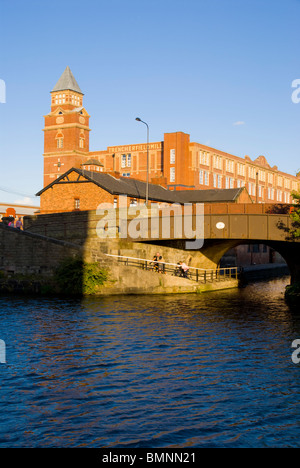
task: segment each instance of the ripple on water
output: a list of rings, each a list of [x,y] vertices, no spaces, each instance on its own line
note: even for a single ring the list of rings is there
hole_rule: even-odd
[[[1,387],[0,392],[0,447],[142,447],[146,448],[171,447],[299,447],[299,368],[291,362],[291,342],[300,336],[300,320],[298,314],[284,303],[283,294],[287,280],[277,280],[267,283],[256,283],[243,289],[200,295],[124,297],[77,300],[0,298],[0,338],[5,340],[7,347],[7,364],[0,366]]]

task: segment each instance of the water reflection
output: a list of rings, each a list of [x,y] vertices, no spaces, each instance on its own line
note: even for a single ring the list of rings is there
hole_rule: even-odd
[[[84,300],[0,299],[0,338],[5,340],[7,345],[7,364],[0,367],[1,380],[0,401],[0,447],[82,447],[273,447],[298,446],[299,368],[291,362],[291,342],[300,336],[300,320],[298,314],[285,303],[283,296],[287,279],[249,285],[245,289],[196,295],[89,298]]]

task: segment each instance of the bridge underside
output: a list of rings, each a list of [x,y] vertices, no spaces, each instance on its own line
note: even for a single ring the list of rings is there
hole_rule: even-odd
[[[164,248],[170,248],[178,250],[185,251],[185,255],[189,254],[190,256],[191,265],[197,267],[206,269],[215,268],[219,265],[222,258],[226,253],[229,250],[240,245],[251,244],[265,244],[280,254],[286,262],[289,268],[291,276],[291,282],[300,281],[300,243],[295,243],[280,241],[268,241],[260,239],[255,240],[229,239],[225,240],[221,239],[207,239],[201,249],[197,251],[187,251],[185,248],[185,240],[162,240],[155,242],[151,242],[152,245],[160,246]]]

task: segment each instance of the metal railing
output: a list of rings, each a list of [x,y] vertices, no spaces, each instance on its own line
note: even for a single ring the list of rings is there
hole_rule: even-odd
[[[189,267],[188,273],[184,274],[179,264],[164,262],[163,261],[159,262],[153,260],[124,256],[108,254],[104,255],[114,258],[126,266],[131,266],[161,274],[166,274],[185,278],[204,284],[211,282],[224,281],[230,279],[238,279],[241,270],[239,267],[235,267],[211,269],[205,269],[193,267]]]

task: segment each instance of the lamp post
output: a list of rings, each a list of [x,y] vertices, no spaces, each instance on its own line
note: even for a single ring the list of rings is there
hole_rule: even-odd
[[[147,126],[147,168],[146,185],[146,207],[148,207],[149,191],[149,125],[138,117],[137,116],[136,121],[143,123]]]

